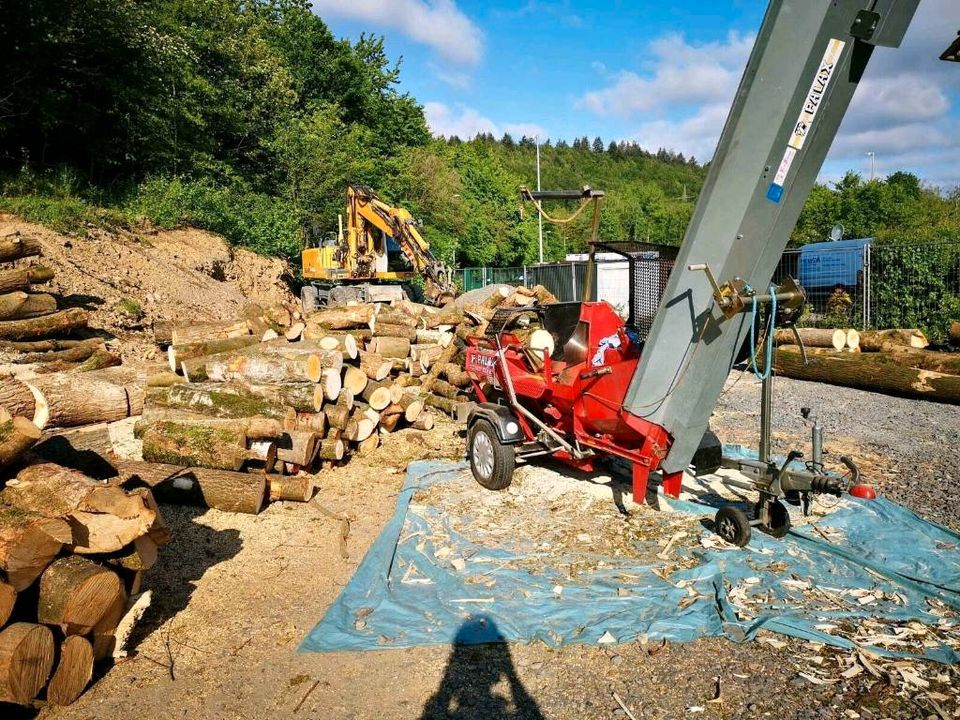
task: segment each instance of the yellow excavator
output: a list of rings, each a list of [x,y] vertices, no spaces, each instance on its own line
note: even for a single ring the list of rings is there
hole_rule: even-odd
[[[302,270],[304,279],[310,282],[301,290],[304,309],[309,311],[323,304],[339,304],[355,300],[362,302],[382,302],[404,297],[403,283],[419,275],[423,280],[424,301],[434,305],[443,305],[453,300],[456,295],[451,269],[432,254],[429,245],[420,233],[417,222],[407,210],[387,204],[370,188],[362,185],[351,185],[347,188],[346,229],[341,216],[337,239],[329,238],[317,247],[306,247],[302,253]],[[393,269],[399,256],[405,258],[409,267]]]

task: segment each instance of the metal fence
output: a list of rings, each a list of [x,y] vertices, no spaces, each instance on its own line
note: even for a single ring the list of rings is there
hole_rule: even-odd
[[[808,293],[808,308],[801,324],[812,326],[881,329],[896,327],[917,327],[923,329],[934,343],[942,343],[951,321],[960,320],[960,241],[937,243],[909,244],[880,244],[867,242],[854,246],[832,248],[819,245],[784,252],[772,282],[780,284],[788,275],[798,280]],[[503,268],[468,268],[458,271],[458,279],[465,291],[496,283],[531,286],[542,284],[561,301],[580,300],[587,272],[587,262],[565,262],[543,265]],[[628,271],[626,261],[598,262],[591,300],[605,299],[623,312],[628,291]]]

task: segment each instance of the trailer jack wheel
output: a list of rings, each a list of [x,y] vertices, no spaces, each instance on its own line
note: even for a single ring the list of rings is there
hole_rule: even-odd
[[[715,517],[715,530],[718,535],[729,543],[742,547],[746,546],[750,542],[751,532],[750,521],[745,513],[738,508],[731,506],[725,506],[720,508]]]
[[[516,459],[513,447],[502,443],[494,426],[487,419],[479,419],[470,428],[467,441],[473,475],[479,484],[490,490],[503,490],[511,484]]]
[[[789,513],[785,505],[777,500],[771,500],[767,506],[767,514],[768,520],[764,527],[767,533],[776,538],[781,538],[785,536],[791,527],[791,521]]]

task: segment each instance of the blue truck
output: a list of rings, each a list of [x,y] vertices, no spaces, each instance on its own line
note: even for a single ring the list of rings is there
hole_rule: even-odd
[[[820,297],[831,294],[838,287],[850,292],[855,290],[861,285],[863,278],[865,247],[873,243],[873,238],[861,238],[807,244],[800,249],[798,263],[798,280],[810,296]]]

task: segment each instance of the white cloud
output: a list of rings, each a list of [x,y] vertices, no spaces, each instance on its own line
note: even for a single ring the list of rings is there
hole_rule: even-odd
[[[516,139],[525,136],[547,138],[547,133],[541,126],[531,123],[507,123],[499,124],[472,108],[460,106],[455,111],[442,102],[427,102],[424,106],[424,111],[428,125],[435,136],[450,137],[454,136],[464,139],[470,139],[479,134],[489,133],[499,138],[504,132],[509,133]]]
[[[701,162],[711,159],[730,107],[727,103],[715,103],[704,106],[691,116],[678,120],[661,119],[641,122],[632,137],[643,147],[649,150],[657,150],[661,148],[682,152],[688,157],[692,156]]]
[[[371,24],[377,29],[395,29],[415,41],[431,47],[442,57],[453,62],[466,65],[477,65],[483,53],[483,33],[457,6],[454,0],[313,0],[313,8],[320,16],[334,16]]]

